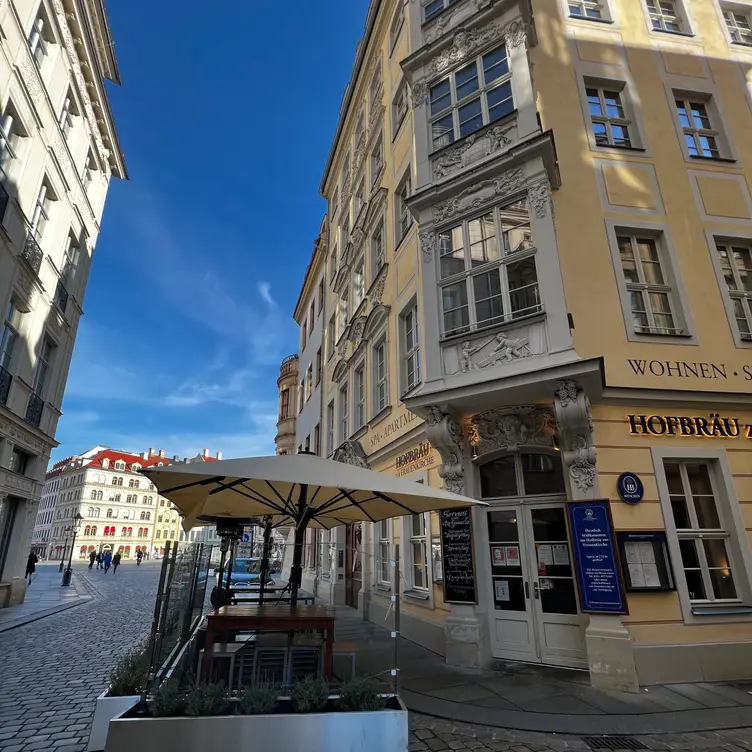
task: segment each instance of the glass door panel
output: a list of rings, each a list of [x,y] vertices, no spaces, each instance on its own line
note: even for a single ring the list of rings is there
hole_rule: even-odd
[[[488,523],[491,566],[494,594],[494,607],[499,610],[516,611],[526,611],[525,583],[523,578],[518,521],[518,512],[513,509],[508,510],[494,511],[488,513]]]
[[[536,555],[536,567],[538,576],[537,589],[539,593],[543,613],[568,614],[578,614],[578,609],[564,509],[559,507],[531,508],[531,517]]]

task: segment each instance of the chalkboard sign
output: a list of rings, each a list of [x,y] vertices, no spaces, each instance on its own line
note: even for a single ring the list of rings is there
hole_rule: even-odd
[[[568,502],[569,520],[578,578],[581,611],[587,613],[628,614],[626,601],[608,500]]]
[[[467,508],[455,508],[440,511],[440,521],[441,543],[443,558],[443,581],[444,599],[445,603],[474,604],[478,603],[474,563],[471,509]]]

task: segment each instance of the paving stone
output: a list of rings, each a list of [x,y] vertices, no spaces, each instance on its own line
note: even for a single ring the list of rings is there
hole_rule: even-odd
[[[426,747],[433,752],[439,752],[443,750],[447,750],[448,746],[446,742],[438,738],[434,737],[426,740]]]

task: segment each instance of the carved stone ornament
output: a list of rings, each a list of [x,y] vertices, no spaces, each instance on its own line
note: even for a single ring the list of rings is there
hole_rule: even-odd
[[[349,339],[353,344],[354,349],[357,349],[363,337],[366,320],[366,316],[360,316],[352,323],[349,335]]]
[[[464,494],[464,439],[461,427],[454,417],[437,406],[428,406],[427,411],[426,424],[426,438],[439,452],[443,461],[439,469],[439,475],[443,479],[446,490],[460,494]]]
[[[434,218],[438,222],[453,218],[458,214],[478,208],[499,197],[508,195],[523,188],[526,180],[523,168],[514,168],[493,179],[471,186],[458,195],[438,204],[434,208]]]
[[[336,449],[333,455],[333,460],[346,464],[352,465],[366,469],[370,469],[366,454],[360,442],[356,440],[346,440]]]
[[[596,451],[593,439],[593,425],[591,420],[589,400],[577,383],[570,380],[558,382],[554,402],[562,460],[571,480],[571,496],[573,500],[595,498],[598,492],[596,480]]]
[[[425,35],[425,43],[430,44],[440,37],[446,32],[451,20],[453,14],[451,11],[441,15],[439,19],[434,26],[429,29]]]
[[[534,405],[523,405],[499,408],[475,415],[470,419],[469,440],[479,454],[501,449],[515,452],[520,446],[553,446],[553,437],[557,431],[554,416],[550,409]]]
[[[414,107],[418,107],[424,105],[427,101],[428,97],[429,87],[424,81],[418,81],[410,86],[412,101]]]
[[[16,444],[23,444],[31,449],[37,454],[41,453],[44,447],[41,441],[37,439],[31,434],[18,427],[13,423],[9,421],[0,419],[0,435],[10,438]]]
[[[369,296],[372,306],[380,305],[383,295],[385,287],[387,274],[383,273],[379,278],[375,284],[374,287]]]
[[[419,231],[419,239],[424,262],[427,263],[431,262],[435,248],[436,242],[436,232],[430,230]]]
[[[444,178],[471,164],[512,143],[507,134],[514,129],[514,126],[497,126],[481,134],[473,134],[467,137],[462,143],[443,151],[436,161],[433,166],[433,173],[435,178]]]
[[[534,211],[537,218],[544,218],[552,209],[552,199],[551,188],[547,176],[528,186],[528,200]]]
[[[498,365],[529,357],[531,353],[528,337],[521,337],[515,338],[502,331],[487,339],[479,346],[470,341],[466,341],[461,345],[459,360],[460,372],[465,373]]]

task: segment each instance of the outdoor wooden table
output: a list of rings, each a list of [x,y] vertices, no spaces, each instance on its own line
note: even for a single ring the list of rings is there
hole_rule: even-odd
[[[271,605],[235,605],[225,606],[207,616],[206,643],[201,674],[205,681],[210,674],[215,634],[231,631],[275,631],[279,632],[312,631],[325,631],[324,673],[327,679],[331,679],[335,613],[335,609],[317,605],[292,606],[288,604]]]

